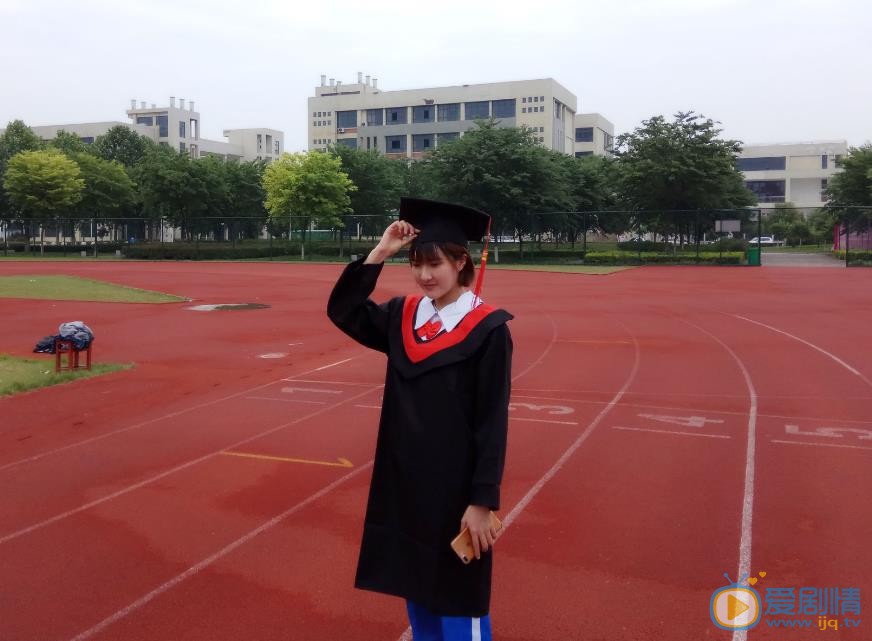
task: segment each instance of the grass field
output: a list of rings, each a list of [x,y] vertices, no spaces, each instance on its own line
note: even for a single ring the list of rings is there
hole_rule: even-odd
[[[127,287],[105,282],[70,276],[58,275],[22,275],[20,276],[0,276],[0,298],[15,298],[53,300],[69,300],[98,302],[153,303],[180,302],[187,299],[158,292]]]
[[[44,387],[101,375],[129,368],[133,365],[115,364],[92,364],[92,369],[67,372],[55,373],[54,355],[45,354],[40,360],[19,358],[4,354],[0,354],[0,396],[4,396]]]

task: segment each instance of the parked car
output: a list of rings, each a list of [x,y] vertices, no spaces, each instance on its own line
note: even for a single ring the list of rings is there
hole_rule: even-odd
[[[775,245],[779,244],[773,237],[767,236],[757,237],[752,238],[749,242],[750,245],[757,245],[759,240],[759,245]]]

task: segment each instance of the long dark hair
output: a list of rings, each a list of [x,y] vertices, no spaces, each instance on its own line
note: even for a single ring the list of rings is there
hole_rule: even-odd
[[[474,265],[468,250],[465,246],[450,242],[428,242],[420,245],[414,242],[409,251],[409,262],[413,265],[423,262],[435,261],[440,259],[438,249],[450,260],[458,261],[466,257],[466,262],[458,274],[458,284],[468,288],[474,280]]]

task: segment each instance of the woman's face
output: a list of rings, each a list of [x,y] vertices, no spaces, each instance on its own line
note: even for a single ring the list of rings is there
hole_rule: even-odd
[[[436,248],[436,256],[431,260],[423,260],[410,264],[417,285],[421,288],[425,295],[434,300],[438,301],[447,295],[461,288],[458,282],[458,275],[465,263],[465,257],[458,261],[448,258],[441,249]]]

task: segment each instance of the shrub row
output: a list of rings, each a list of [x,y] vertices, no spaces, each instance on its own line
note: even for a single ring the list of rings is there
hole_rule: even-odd
[[[872,250],[850,250],[850,265],[872,266]],[[845,250],[838,250],[834,252],[836,257],[843,261],[845,260]]]
[[[722,253],[702,252],[698,255],[694,252],[679,252],[675,254],[654,252],[600,251],[586,253],[584,263],[590,265],[625,265],[648,264],[702,264],[735,265],[744,264],[745,255],[741,252],[726,252]]]
[[[686,252],[691,248],[695,248],[695,243],[692,242],[684,245],[684,248],[680,249],[678,245],[662,242],[657,242],[645,240],[632,240],[617,243],[618,250],[638,252]],[[701,251],[709,252],[714,251],[745,251],[748,246],[748,242],[744,239],[732,238],[722,238],[713,242],[700,245]]]
[[[56,245],[52,245],[46,244],[43,248],[38,241],[30,244],[30,253],[35,255],[41,253],[44,249],[44,253],[59,254],[77,254],[82,251],[86,251],[92,255],[94,250],[93,245],[78,244]],[[109,252],[113,253],[118,249],[122,249],[126,247],[126,243],[116,242],[99,242],[97,248],[98,253],[102,253]],[[0,254],[8,247],[8,251],[13,252],[17,254],[26,252],[26,243],[20,242],[11,242],[7,245],[0,241]]]

